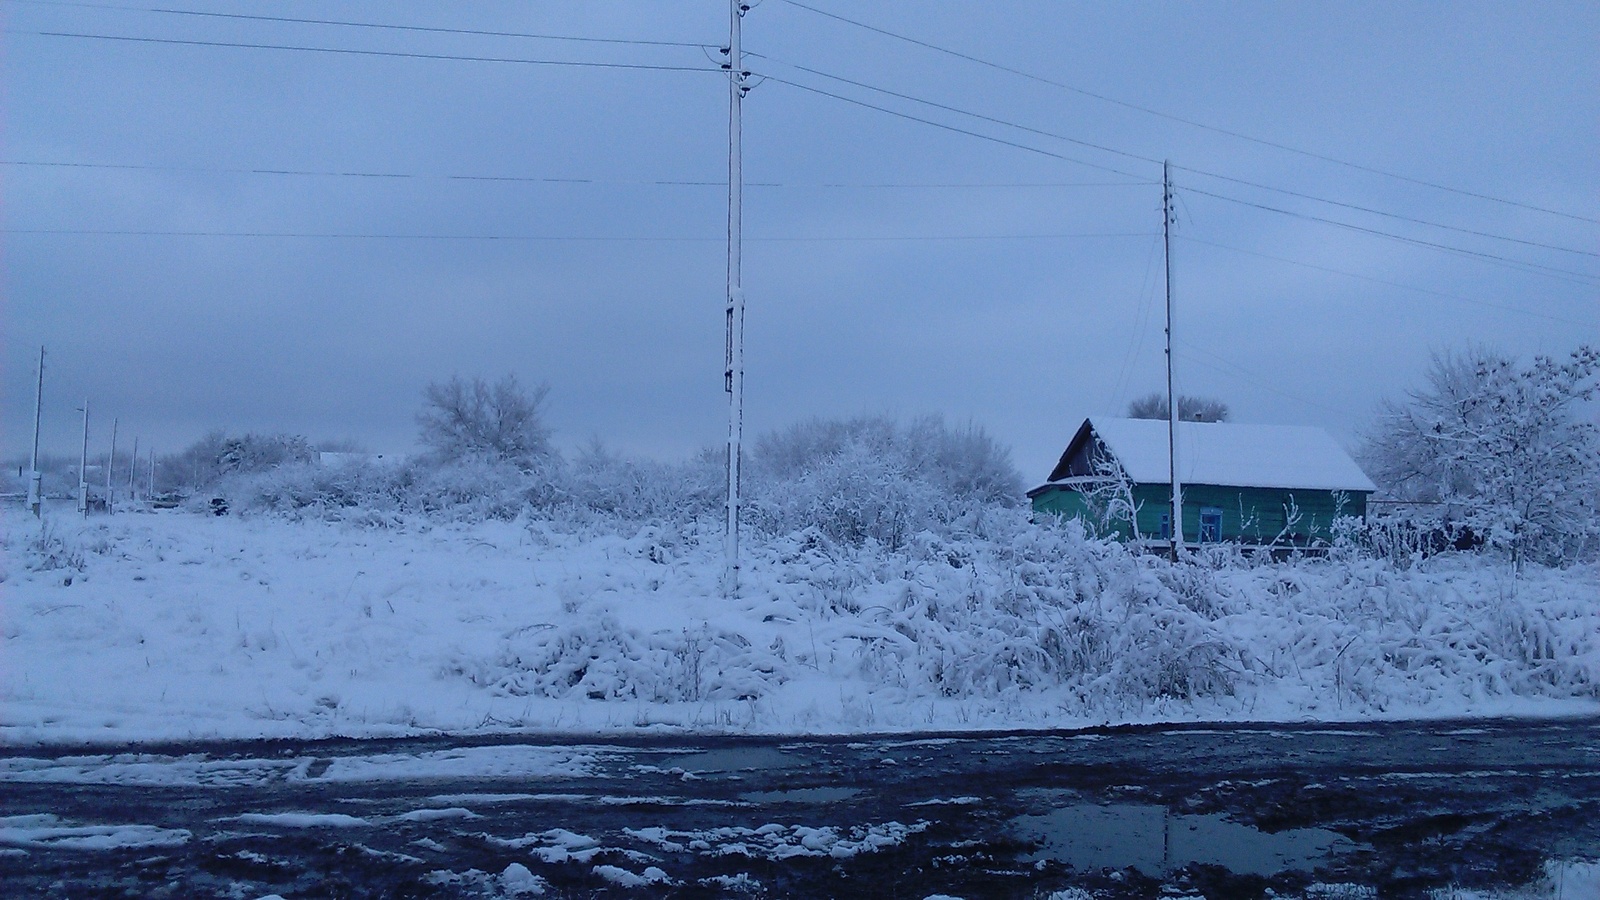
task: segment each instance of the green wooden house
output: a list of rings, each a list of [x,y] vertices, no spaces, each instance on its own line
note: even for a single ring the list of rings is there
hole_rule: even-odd
[[[1179,422],[1177,438],[1182,505],[1182,536],[1186,546],[1227,541],[1260,546],[1307,547],[1329,542],[1332,522],[1339,516],[1364,517],[1367,499],[1376,487],[1353,460],[1324,430],[1308,427]],[[1046,482],[1028,492],[1035,513],[1081,518],[1102,533],[1114,533],[1125,539],[1164,545],[1170,542],[1171,486],[1168,423],[1164,420],[1096,418],[1084,420]]]

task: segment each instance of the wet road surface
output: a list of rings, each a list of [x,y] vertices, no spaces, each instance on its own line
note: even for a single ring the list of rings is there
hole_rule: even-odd
[[[1600,720],[1318,726],[1128,727],[1063,733],[840,739],[661,738],[566,743],[525,736],[147,746],[128,751],[0,748],[0,895],[11,897],[655,897],[1043,897],[1077,888],[1094,897],[1421,897],[1440,887],[1500,891],[1537,882],[1566,863],[1600,860]]]

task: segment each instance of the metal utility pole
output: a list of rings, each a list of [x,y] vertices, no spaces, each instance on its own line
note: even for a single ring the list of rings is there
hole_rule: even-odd
[[[1169,408],[1169,458],[1171,489],[1171,558],[1177,562],[1183,550],[1182,489],[1179,476],[1178,447],[1178,427],[1179,417],[1178,398],[1174,389],[1172,334],[1173,323],[1170,236],[1174,218],[1172,186],[1170,176],[1170,162],[1163,162],[1163,231],[1165,266],[1167,393]]]
[[[88,485],[86,473],[89,418],[89,402],[86,397],[82,408],[83,414],[83,437],[79,473],[78,511],[86,518],[88,509]]]
[[[33,443],[28,485],[28,505],[31,512],[37,517],[41,517],[42,501],[41,485],[42,477],[39,468],[39,449],[42,406],[42,387],[43,381],[45,348],[41,346],[39,360]]]
[[[729,104],[728,241],[725,370],[725,389],[729,396],[729,418],[727,452],[727,499],[726,504],[724,593],[730,597],[736,596],[739,584],[739,525],[743,384],[743,332],[745,300],[742,285],[742,98],[748,90],[748,73],[742,68],[741,21],[749,6],[740,0],[730,0],[730,39],[728,51]]]
[[[119,419],[114,418],[110,449],[107,460],[106,479],[106,511],[108,515],[112,513],[113,505],[112,497],[113,487],[112,473],[114,466],[114,460]]]

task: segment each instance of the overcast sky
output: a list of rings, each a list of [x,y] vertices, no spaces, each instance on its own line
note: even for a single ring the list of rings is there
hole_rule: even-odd
[[[1525,357],[1600,339],[1600,7],[1592,3],[924,3],[763,0],[743,20],[755,87],[745,101],[747,425],[755,433],[811,416],[936,413],[982,425],[1013,448],[1028,480],[1041,480],[1083,416],[1123,413],[1129,400],[1163,385],[1160,159],[1172,160],[1178,200],[1172,261],[1179,391],[1223,398],[1239,422],[1321,425],[1351,443],[1381,398],[1418,383],[1431,352],[1479,342]],[[721,440],[728,85],[714,58],[728,36],[724,2],[169,2],[162,7],[227,15],[184,15],[109,4],[4,1],[2,394],[3,451],[27,449],[37,347],[47,345],[44,450],[76,453],[82,397],[93,406],[91,446],[103,454],[115,416],[120,440],[174,451],[214,427],[356,439],[375,451],[410,450],[422,386],[458,373],[550,383],[548,420],[568,448],[597,436],[615,449],[670,459]],[[437,28],[691,44],[612,43],[442,32]],[[993,63],[988,67],[821,14],[817,10]],[[406,29],[272,21],[242,16],[325,19]],[[550,65],[533,60],[662,66],[648,69]]]

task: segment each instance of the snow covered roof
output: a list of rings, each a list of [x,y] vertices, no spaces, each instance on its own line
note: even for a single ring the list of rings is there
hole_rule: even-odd
[[[1179,477],[1183,483],[1239,487],[1364,491],[1373,492],[1377,488],[1342,447],[1324,430],[1314,427],[1220,423],[1180,422],[1177,429]],[[1049,479],[1055,481],[1067,476],[1067,465],[1092,430],[1135,482],[1164,484],[1170,481],[1168,423],[1164,420],[1097,418],[1086,420]]]

